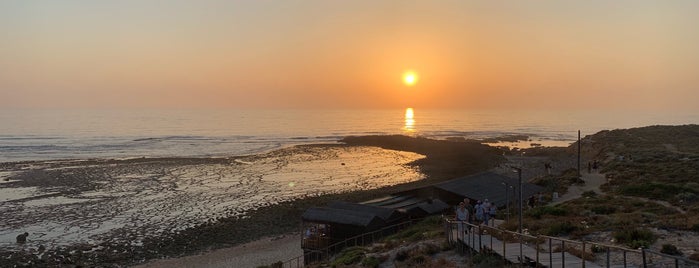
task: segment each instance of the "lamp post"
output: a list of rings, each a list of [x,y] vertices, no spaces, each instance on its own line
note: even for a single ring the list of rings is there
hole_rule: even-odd
[[[506,212],[507,217],[506,219],[508,223],[510,221],[510,217],[509,200],[509,189],[514,187],[503,181],[502,183],[505,187],[506,191]]]
[[[519,245],[520,249],[520,266],[523,262],[523,258],[522,237],[522,169],[523,168],[519,167],[509,166],[513,169],[518,173],[518,180],[519,188],[518,186],[519,196],[519,204],[518,202],[519,209],[519,213],[518,217],[519,225],[518,229],[520,241]]]
[[[523,201],[522,180],[522,168],[518,167],[510,167],[513,168],[518,174],[518,185],[519,183],[518,190],[519,199],[518,206],[518,232],[522,234],[522,218],[523,204],[522,199]]]

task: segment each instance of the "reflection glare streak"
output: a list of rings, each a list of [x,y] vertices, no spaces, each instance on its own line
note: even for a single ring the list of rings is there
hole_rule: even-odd
[[[405,120],[404,131],[409,132],[413,132],[415,131],[415,127],[414,112],[413,108],[407,108],[405,111]]]

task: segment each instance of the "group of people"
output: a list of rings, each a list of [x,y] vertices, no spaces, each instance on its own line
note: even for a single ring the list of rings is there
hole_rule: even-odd
[[[490,225],[491,218],[493,221],[494,226],[494,219],[497,213],[497,206],[486,199],[482,201],[478,200],[475,205],[476,206],[472,205],[469,198],[465,198],[457,207],[455,213],[456,215],[455,220],[460,221],[476,224],[483,224]]]

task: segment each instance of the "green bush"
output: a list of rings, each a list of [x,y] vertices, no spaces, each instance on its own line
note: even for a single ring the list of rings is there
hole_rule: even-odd
[[[625,229],[614,232],[613,236],[618,242],[626,245],[631,248],[647,248],[657,239],[655,235],[651,231],[644,229],[640,229],[632,228],[630,229]]]
[[[596,206],[591,208],[591,211],[595,213],[596,214],[600,214],[607,215],[616,212],[616,208],[612,206],[602,205],[598,206]]]
[[[624,186],[619,189],[620,193],[624,195],[644,197],[653,199],[668,200],[672,199],[678,193],[683,193],[683,192],[696,194],[696,190],[673,184],[666,183],[650,182],[651,183],[636,184]]]
[[[443,236],[443,232],[441,218],[437,216],[432,216],[434,217],[429,217],[395,234],[389,236],[384,239],[388,241],[395,240],[418,241],[426,239],[426,238],[441,237]]]
[[[566,216],[567,214],[567,210],[561,207],[557,206],[545,206],[541,207],[538,207],[531,209],[525,213],[529,216],[537,219],[541,219],[541,217],[545,215],[560,216]]]
[[[340,265],[350,265],[355,264],[362,260],[366,253],[367,249],[363,247],[359,247],[355,246],[356,247],[351,247],[343,249],[338,255],[331,265],[335,266]]]
[[[691,230],[695,232],[699,233],[699,223],[692,225]]]
[[[370,257],[364,258],[361,263],[362,266],[365,267],[378,268],[381,263],[381,261],[375,257],[371,256]]]
[[[663,253],[670,255],[682,256],[683,254],[677,247],[671,244],[663,244],[660,252]]]
[[[567,235],[579,229],[578,227],[574,225],[569,222],[558,222],[551,225],[545,230],[545,234],[551,236]]]

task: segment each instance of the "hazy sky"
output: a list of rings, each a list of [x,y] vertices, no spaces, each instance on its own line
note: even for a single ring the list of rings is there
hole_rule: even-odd
[[[482,109],[520,108],[533,109],[603,109],[607,108],[699,111],[699,1],[325,1],[146,1],[14,1],[0,0],[0,106],[26,108],[394,108],[406,107]],[[414,70],[421,77],[416,86],[406,87],[400,79],[405,70]]]

